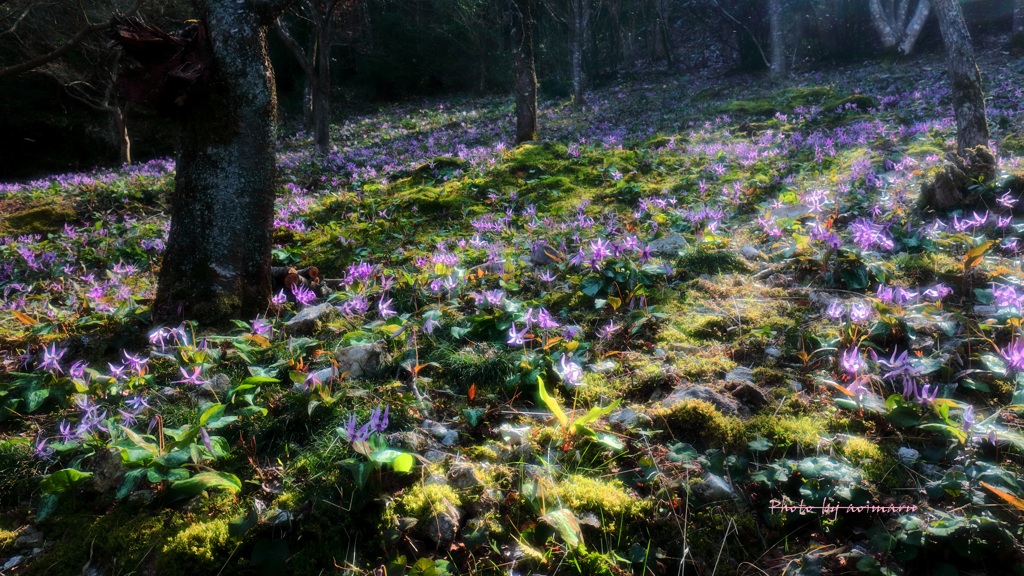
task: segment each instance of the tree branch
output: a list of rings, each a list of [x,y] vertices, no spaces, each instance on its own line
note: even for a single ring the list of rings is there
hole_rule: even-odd
[[[11,76],[32,70],[59,58],[79,44],[90,34],[108,29],[110,26],[109,22],[101,24],[89,24],[80,29],[72,38],[62,45],[50,52],[33,58],[21,63],[3,68],[0,68],[0,78]]]
[[[313,71],[305,51],[291,35],[284,24],[279,17],[274,23],[273,27],[278,36],[297,61],[307,77],[313,75]]]

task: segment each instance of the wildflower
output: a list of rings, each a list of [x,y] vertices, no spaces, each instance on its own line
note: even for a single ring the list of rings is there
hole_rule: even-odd
[[[840,363],[841,368],[849,374],[854,375],[860,374],[866,367],[866,364],[863,358],[860,354],[858,347],[848,348],[841,356]]]
[[[974,413],[974,409],[973,405],[968,405],[966,409],[964,409],[962,416],[962,431],[969,432],[976,422]]]
[[[55,342],[48,350],[44,345],[43,352],[43,358],[40,367],[52,374],[63,373],[63,369],[60,367],[59,362],[65,353],[67,349],[58,349]]]
[[[265,319],[257,316],[252,323],[252,334],[265,338],[270,338],[273,331],[272,324]]]
[[[932,404],[936,398],[938,393],[938,385],[934,385],[934,389],[932,384],[924,384],[919,391],[915,388],[915,394],[914,392],[915,401],[923,406]]]
[[[88,380],[88,376],[85,371],[88,366],[88,363],[78,359],[69,369],[69,374],[73,379],[80,380]]]
[[[148,362],[148,358],[142,358],[138,356],[129,355],[126,351],[121,351],[125,358],[127,366],[130,367],[131,371],[139,375],[143,373],[146,365]]]
[[[115,380],[120,380],[125,377],[125,371],[126,367],[124,365],[116,366],[111,363],[107,363],[110,370],[110,376]]]
[[[872,317],[871,309],[865,302],[859,301],[851,304],[850,309],[850,318],[852,322],[857,323],[865,322]]]
[[[125,402],[127,406],[128,406],[137,414],[151,407],[143,396],[134,396],[129,398]]]
[[[292,285],[291,290],[297,301],[304,306],[308,305],[316,299],[316,295],[313,291],[301,284],[296,283]]]
[[[76,438],[75,434],[71,430],[71,424],[68,420],[63,420],[60,424],[58,428],[59,437],[62,443],[66,443],[70,442]]]
[[[370,418],[368,421],[368,429],[373,432],[383,433],[388,428],[389,406],[385,406],[383,413],[381,412],[381,408],[379,405],[371,414]]]
[[[864,376],[857,376],[854,380],[847,388],[847,390],[856,396],[858,402],[862,401],[866,395],[870,393],[870,389],[865,384],[868,379]]]
[[[33,456],[40,459],[49,459],[52,455],[53,449],[47,446],[47,439],[40,437],[34,445]]]
[[[941,300],[953,292],[951,288],[941,283],[927,289],[921,294],[930,299],[937,301]]]
[[[517,332],[515,323],[513,322],[508,332],[509,337],[506,343],[511,346],[520,346],[524,345],[526,332],[528,331],[528,327],[526,327],[521,331]]]
[[[615,325],[614,321],[610,320],[608,324],[601,328],[598,332],[598,336],[603,340],[607,340],[611,338],[612,334],[619,330],[620,327]]]
[[[122,425],[129,428],[133,426],[137,423],[137,415],[131,412],[124,411],[119,409],[118,412],[121,417],[121,421]]]
[[[284,305],[287,300],[287,296],[285,294],[283,290],[280,290],[277,294],[273,296],[271,300],[272,304],[276,306],[280,306]]]
[[[556,328],[560,325],[557,322],[553,320],[549,312],[545,308],[541,308],[538,313],[537,318],[537,324],[542,330],[546,330]]]
[[[389,307],[394,299],[389,299],[386,301],[383,300],[383,293],[378,303],[378,311],[383,320],[393,316],[395,316],[397,313]]]
[[[577,387],[582,383],[583,371],[579,364],[568,360],[568,355],[563,355],[560,361],[560,366],[561,368],[560,375],[566,386],[573,387]]]
[[[845,313],[845,308],[842,303],[838,300],[832,300],[826,310],[826,316],[833,320],[841,320]]]
[[[212,454],[214,451],[211,440],[206,427],[200,427],[200,436],[203,443],[207,450]]]
[[[1015,372],[1019,372],[1024,371],[1024,342],[1018,341],[1014,341],[1003,349],[1000,354],[1005,360],[1009,369]]]
[[[436,319],[432,318],[426,318],[423,325],[423,330],[428,334],[432,335],[434,329],[440,326],[440,323]]]
[[[179,368],[183,376],[183,380],[173,381],[173,383],[185,383],[199,386],[209,382],[200,378],[202,370],[202,366],[195,366],[193,369],[191,374],[183,367]]]

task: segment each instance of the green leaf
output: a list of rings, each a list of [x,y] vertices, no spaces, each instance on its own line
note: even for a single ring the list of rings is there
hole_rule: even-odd
[[[259,520],[259,515],[254,508],[250,508],[246,514],[233,520],[228,523],[229,533],[232,537],[238,537],[243,535],[258,524]]]
[[[770,441],[763,437],[759,437],[747,443],[748,448],[753,452],[763,452],[769,450],[773,445]]]
[[[994,242],[995,241],[987,241],[973,248],[966,253],[964,264],[965,270],[969,270],[981,262],[985,253],[990,249]]]
[[[537,376],[538,386],[538,391],[541,401],[549,408],[559,421],[562,427],[568,427],[568,418],[555,398],[547,393],[543,380],[540,376]]]
[[[612,403],[605,407],[593,407],[583,416],[576,420],[573,425],[576,430],[584,427],[600,418],[613,412],[619,405],[621,401],[617,399]]]
[[[42,495],[40,499],[40,503],[36,513],[35,521],[40,522],[51,516],[56,510],[59,502],[59,498],[57,494],[51,494],[47,493]]]
[[[238,477],[232,474],[224,472],[203,472],[188,479],[180,480],[173,483],[169,489],[180,498],[188,498],[209,490],[218,491],[223,491],[235,494],[241,491],[242,484]]]
[[[392,463],[402,452],[392,449],[386,448],[388,449],[379,450],[371,452],[367,455],[370,460],[378,464]]]
[[[415,460],[411,454],[404,452],[395,457],[391,464],[394,471],[402,473],[408,473],[414,468]]]
[[[462,410],[462,413],[469,425],[474,428],[478,426],[486,412],[485,408],[480,408],[467,408]]]
[[[572,511],[563,508],[551,511],[540,518],[541,521],[553,527],[569,547],[574,549],[580,546],[582,541],[582,531],[579,521]]]
[[[69,468],[57,471],[51,474],[42,480],[39,487],[46,493],[51,494],[58,494],[68,490],[79,482],[92,476],[92,472],[82,472],[78,470]]]
[[[680,442],[668,447],[669,449],[668,460],[675,462],[687,462],[696,460],[698,456],[697,451],[689,444]]]

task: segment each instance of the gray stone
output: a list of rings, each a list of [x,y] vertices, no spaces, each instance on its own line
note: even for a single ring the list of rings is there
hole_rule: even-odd
[[[565,261],[565,256],[560,251],[543,240],[539,240],[531,245],[530,261],[537,266],[548,266],[560,263]]]
[[[651,250],[655,255],[665,257],[671,257],[678,256],[679,252],[685,249],[689,246],[689,242],[677,232],[670,235],[650,242],[649,246]]]
[[[753,384],[753,371],[749,368],[741,366],[737,366],[728,372],[725,376],[725,381],[730,382],[744,383]]]
[[[88,491],[98,494],[105,494],[116,489],[121,483],[125,470],[119,451],[114,449],[99,449],[94,455],[86,460],[83,467],[85,471],[93,473],[85,482],[83,488]]]
[[[589,365],[590,370],[594,372],[601,373],[609,373],[615,371],[619,365],[613,360],[606,360],[596,364]]]
[[[707,401],[712,404],[722,412],[735,415],[739,412],[739,402],[735,399],[701,385],[683,384],[675,389],[668,397],[663,400],[663,406],[669,409],[686,400],[695,399]]]
[[[482,485],[482,481],[477,473],[475,468],[470,464],[465,462],[454,463],[448,473],[451,485],[457,488],[466,489]]]
[[[782,353],[778,348],[773,347],[769,347],[764,350],[766,355],[772,358],[777,358],[781,357]]]
[[[356,345],[343,348],[336,353],[336,359],[339,365],[340,372],[347,373],[349,377],[357,377],[375,372],[379,369],[385,350],[383,344],[377,343]]]
[[[800,204],[785,204],[772,210],[772,215],[778,218],[799,218],[811,212],[806,205]]]
[[[456,539],[463,513],[459,508],[448,502],[445,502],[445,506],[441,511],[425,521],[423,527],[428,537],[439,547],[450,545]]]
[[[792,379],[789,383],[789,388],[795,392],[803,392],[803,387],[801,383]]]
[[[447,453],[436,450],[427,450],[424,454],[424,458],[430,462],[435,463],[443,461],[447,457]]]
[[[33,526],[27,526],[15,540],[14,543],[14,548],[21,549],[32,548],[43,544],[44,539],[44,534]]]
[[[227,393],[227,392],[231,386],[231,380],[229,376],[222,373],[212,375],[209,384],[211,388],[218,396],[222,396]]]
[[[303,309],[290,320],[284,324],[284,330],[286,334],[293,335],[310,335],[317,331],[322,323],[337,313],[335,307],[328,303],[325,303],[314,306],[310,306]]]
[[[695,495],[704,502],[709,502],[732,499],[735,496],[732,488],[726,480],[721,477],[711,473],[707,473],[701,481],[694,486]]]
[[[634,426],[637,422],[640,416],[634,408],[622,408],[612,413],[609,417],[609,422],[617,425],[623,428],[629,428]]]
[[[515,427],[508,423],[504,423],[498,428],[498,432],[504,440],[512,446],[527,444],[532,432],[532,426],[527,426]]]
[[[21,555],[15,555],[8,560],[3,566],[1,570],[5,574],[9,571],[19,566],[25,559],[25,557]]]
[[[731,394],[740,401],[754,409],[760,408],[768,402],[767,394],[754,384],[745,382],[740,384],[730,392]]]
[[[743,257],[749,260],[757,260],[763,257],[762,253],[756,247],[749,245],[741,247],[740,252]]]

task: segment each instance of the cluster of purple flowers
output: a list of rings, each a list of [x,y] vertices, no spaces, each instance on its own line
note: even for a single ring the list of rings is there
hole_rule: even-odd
[[[893,249],[894,243],[887,230],[888,226],[882,224],[866,218],[862,217],[857,219],[849,225],[849,231],[854,242],[861,250],[867,251],[875,249],[879,249],[887,251]]]
[[[389,407],[384,407],[383,413],[379,405],[373,412],[367,422],[357,429],[358,419],[355,413],[351,414],[347,423],[344,431],[348,439],[352,443],[363,442],[369,439],[373,433],[381,433],[385,432],[389,424]]]

